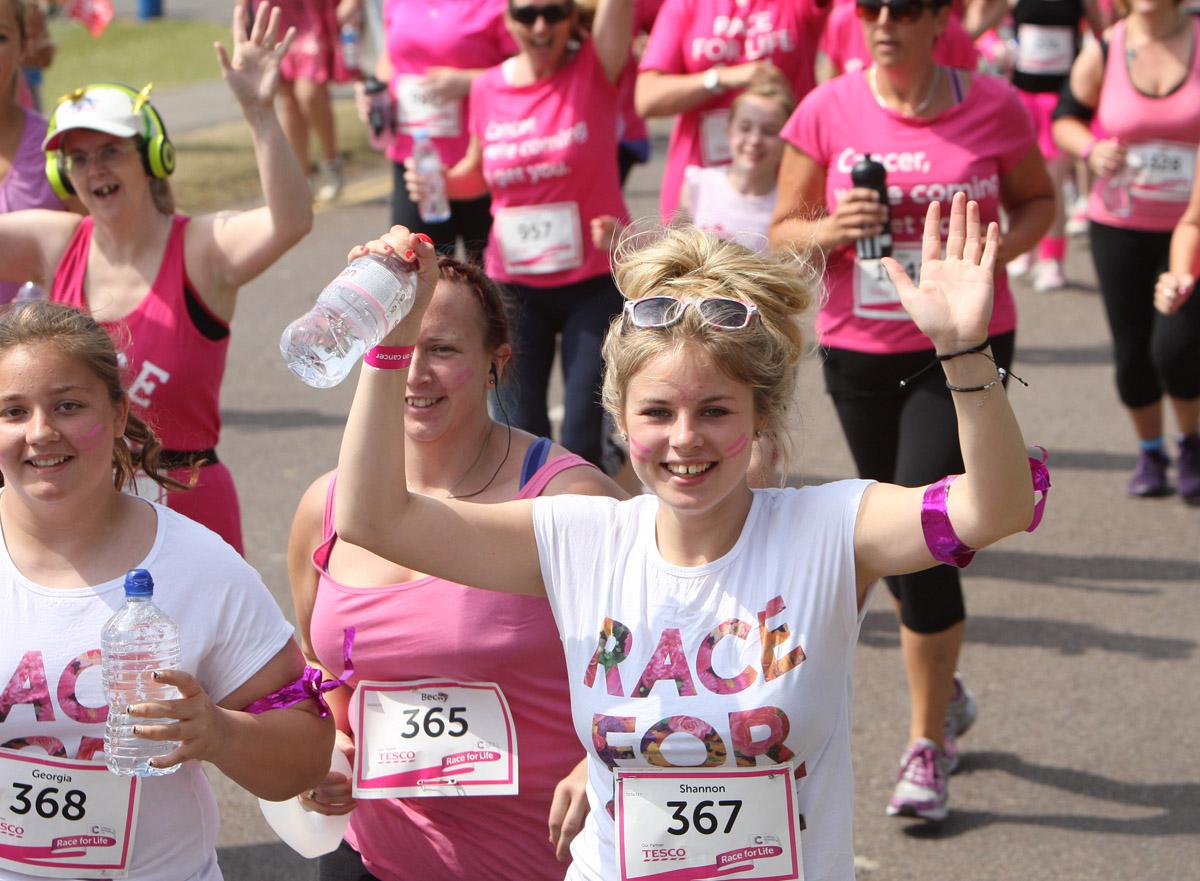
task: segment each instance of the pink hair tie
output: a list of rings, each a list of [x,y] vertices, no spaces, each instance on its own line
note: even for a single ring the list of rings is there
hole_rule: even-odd
[[[257,715],[271,710],[288,708],[308,700],[315,700],[318,705],[320,718],[327,718],[331,712],[322,694],[344,685],[355,670],[350,656],[356,630],[353,626],[344,630],[343,652],[344,672],[338,679],[322,681],[322,671],[307,665],[304,671],[298,679],[279,689],[252,702],[244,708],[243,712]]]
[[[398,370],[408,368],[412,360],[415,346],[376,346],[367,351],[363,358],[364,364],[380,370]]]
[[[923,496],[921,516],[922,527],[927,546],[934,558],[940,562],[960,568],[966,567],[972,560],[976,551],[961,541],[949,520],[946,502],[950,485],[959,475],[949,475],[928,487]],[[1030,450],[1037,450],[1041,455],[1028,457],[1035,502],[1034,512],[1031,522],[1025,531],[1033,532],[1041,522],[1049,489],[1051,485],[1047,466],[1048,454],[1044,448],[1036,446]]]

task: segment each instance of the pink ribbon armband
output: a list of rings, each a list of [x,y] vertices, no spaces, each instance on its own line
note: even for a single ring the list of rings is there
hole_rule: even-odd
[[[972,560],[976,551],[961,541],[949,520],[946,502],[950,485],[960,475],[949,475],[929,486],[925,491],[922,502],[921,521],[926,544],[934,558],[940,562],[960,568],[966,567]],[[1048,454],[1043,447],[1034,447],[1040,454],[1036,456],[1029,455],[1029,462],[1035,505],[1031,522],[1025,531],[1033,532],[1041,522],[1049,489],[1051,485],[1047,466]]]
[[[397,370],[404,369],[410,366],[416,346],[375,346],[366,352],[363,359],[365,364],[374,368],[384,370]]]
[[[350,627],[344,630],[343,656],[344,666],[343,675],[337,679],[323,681],[323,675],[320,670],[308,665],[298,679],[279,689],[254,701],[243,709],[243,712],[257,715],[271,710],[288,708],[308,700],[315,700],[319,706],[319,718],[327,718],[331,712],[322,694],[344,685],[353,673],[354,668],[351,658],[351,652],[356,628]]]

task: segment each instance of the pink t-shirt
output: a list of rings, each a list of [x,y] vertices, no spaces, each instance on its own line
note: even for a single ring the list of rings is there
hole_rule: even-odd
[[[1163,232],[1172,230],[1187,206],[1196,169],[1196,150],[1200,137],[1200,52],[1193,48],[1190,70],[1180,85],[1166,96],[1154,97],[1140,93],[1130,79],[1125,59],[1125,21],[1121,21],[1112,27],[1103,81],[1095,121],[1098,127],[1110,137],[1119,138],[1129,149],[1129,167],[1117,179],[1097,178],[1089,197],[1088,214],[1091,219],[1114,227]],[[1190,19],[1196,43],[1200,45],[1200,19]]]
[[[833,211],[838,194],[853,188],[849,173],[861,154],[868,151],[886,166],[895,258],[905,265],[911,277],[918,277],[924,216],[931,200],[940,201],[945,222],[953,194],[961,190],[979,203],[982,221],[1000,221],[1000,182],[1035,145],[1033,127],[1012,86],[996,77],[973,77],[964,100],[932,119],[910,119],[878,105],[862,72],[840,76],[818,87],[800,105],[782,131],[785,139],[826,169],[826,208]],[[818,315],[816,328],[823,345],[874,354],[886,354],[925,350],[932,345],[903,309],[892,284],[876,261],[857,261],[853,244],[829,252],[826,271],[828,298]],[[1003,270],[997,272],[991,334],[1014,331],[1017,314]]]
[[[431,67],[475,69],[495,66],[516,52],[516,46],[504,23],[506,0],[386,0],[382,9],[387,50],[393,73],[391,92],[396,101],[400,131],[386,154],[395,162],[403,162],[411,153],[412,142],[408,132],[424,124],[446,167],[456,163],[465,155],[469,141],[467,126],[469,98],[459,101],[439,102],[420,88],[424,72]]]
[[[342,584],[329,576],[326,565],[336,537],[332,525],[334,483],[331,479],[326,503],[324,540],[311,557],[320,579],[310,628],[314,651],[328,670],[342,672],[343,628],[355,626],[352,687],[362,680],[398,682],[430,678],[497,683],[510,706],[517,734],[519,795],[501,796],[361,800],[352,814],[347,839],[363,856],[368,870],[381,879],[501,878],[557,881],[565,872],[547,841],[547,819],[554,788],[584,755],[573,733],[564,655],[550,606],[545,598],[484,591],[431,577],[384,587],[361,587]],[[570,467],[591,467],[576,455],[566,455],[545,463],[523,487],[517,498],[536,498],[552,478]]]
[[[616,159],[620,108],[618,87],[609,82],[590,39],[585,39],[575,54],[554,75],[525,86],[509,86],[504,65],[490,69],[476,80],[471,90],[470,133],[479,139],[483,154],[483,171],[492,195],[493,222],[486,254],[486,271],[494,280],[538,287],[560,286],[609,273],[609,251],[593,247],[589,221],[604,214],[626,219],[627,212],[619,183]]]
[[[34,110],[25,108],[21,138],[9,170],[0,181],[0,213],[37,208],[60,209],[64,207],[61,201],[54,193],[45,174],[46,155],[40,146],[47,130],[47,121]],[[0,281],[0,303],[7,303],[14,298],[21,284],[15,281]],[[22,83],[25,77],[17,77]]]
[[[862,21],[857,16],[855,3],[838,4],[830,14],[821,42],[821,49],[840,73],[856,72],[869,66],[873,60],[866,42]],[[970,70],[975,70],[979,56],[974,43],[957,16],[951,15],[945,30],[934,44],[933,53],[934,61],[947,66]]]
[[[696,73],[715,66],[733,66],[746,62],[769,60],[785,74],[798,98],[808,93],[815,84],[815,62],[819,39],[830,8],[813,0],[666,0],[658,15],[639,68],[669,74]],[[737,93],[727,91],[678,116],[670,138],[659,205],[665,222],[676,209],[685,168],[691,164],[705,167],[729,162],[727,127],[729,109]]]
[[[685,186],[692,222],[698,228],[719,237],[735,241],[751,250],[765,253],[769,251],[768,234],[777,194],[775,189],[765,195],[745,195],[738,192],[729,184],[726,167],[702,168],[690,165],[685,172]]]

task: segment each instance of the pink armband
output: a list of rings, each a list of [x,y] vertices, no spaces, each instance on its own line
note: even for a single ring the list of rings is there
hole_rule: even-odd
[[[960,568],[966,567],[972,560],[976,551],[961,541],[949,520],[946,503],[949,487],[959,475],[950,475],[927,487],[923,497],[921,516],[922,527],[927,546],[934,558],[940,562]],[[1025,531],[1033,532],[1041,522],[1049,489],[1051,485],[1047,468],[1048,454],[1043,447],[1033,447],[1041,454],[1036,457],[1030,454],[1029,461],[1035,502],[1033,518]]]
[[[375,346],[366,352],[363,359],[365,364],[374,368],[384,370],[400,370],[410,366],[416,346]]]
[[[243,712],[257,715],[270,710],[288,708],[308,700],[314,700],[318,703],[320,719],[328,717],[331,711],[324,699],[323,694],[343,685],[353,673],[354,668],[351,658],[351,651],[356,630],[353,626],[344,630],[343,658],[344,664],[344,674],[338,679],[323,681],[322,671],[307,665],[301,677],[276,691],[262,697],[243,708]]]

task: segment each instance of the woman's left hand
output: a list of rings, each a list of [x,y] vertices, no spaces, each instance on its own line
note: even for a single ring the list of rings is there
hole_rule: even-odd
[[[922,261],[919,286],[913,284],[900,264],[891,258],[883,258],[883,264],[900,295],[903,306],[922,332],[931,340],[939,353],[953,352],[976,345],[987,338],[993,303],[996,256],[999,243],[999,229],[996,223],[989,223],[985,237],[982,233],[978,204],[959,192],[953,196],[944,260],[941,256],[941,222],[939,201],[932,202],[927,211],[922,246]]]
[[[160,768],[169,767],[190,759],[216,761],[228,742],[227,717],[231,711],[216,706],[195,677],[181,670],[160,670],[154,675],[157,684],[174,686],[180,693],[179,700],[145,701],[130,705],[128,712],[135,719],[173,719],[173,723],[158,725],[134,724],[135,737],[159,741],[180,741],[179,747],[168,755],[154,759],[150,764]]]
[[[280,62],[287,52],[295,36],[295,28],[290,28],[281,40],[277,40],[281,11],[278,6],[271,6],[264,0],[259,5],[251,28],[247,31],[247,9],[249,0],[239,0],[234,6],[232,24],[233,54],[231,59],[221,43],[214,44],[223,75],[232,93],[244,109],[255,107],[273,109],[274,98],[278,87]]]
[[[556,857],[560,863],[570,861],[570,844],[583,828],[589,809],[586,791],[588,776],[588,764],[585,756],[556,786],[548,818],[550,843],[555,847]]]

